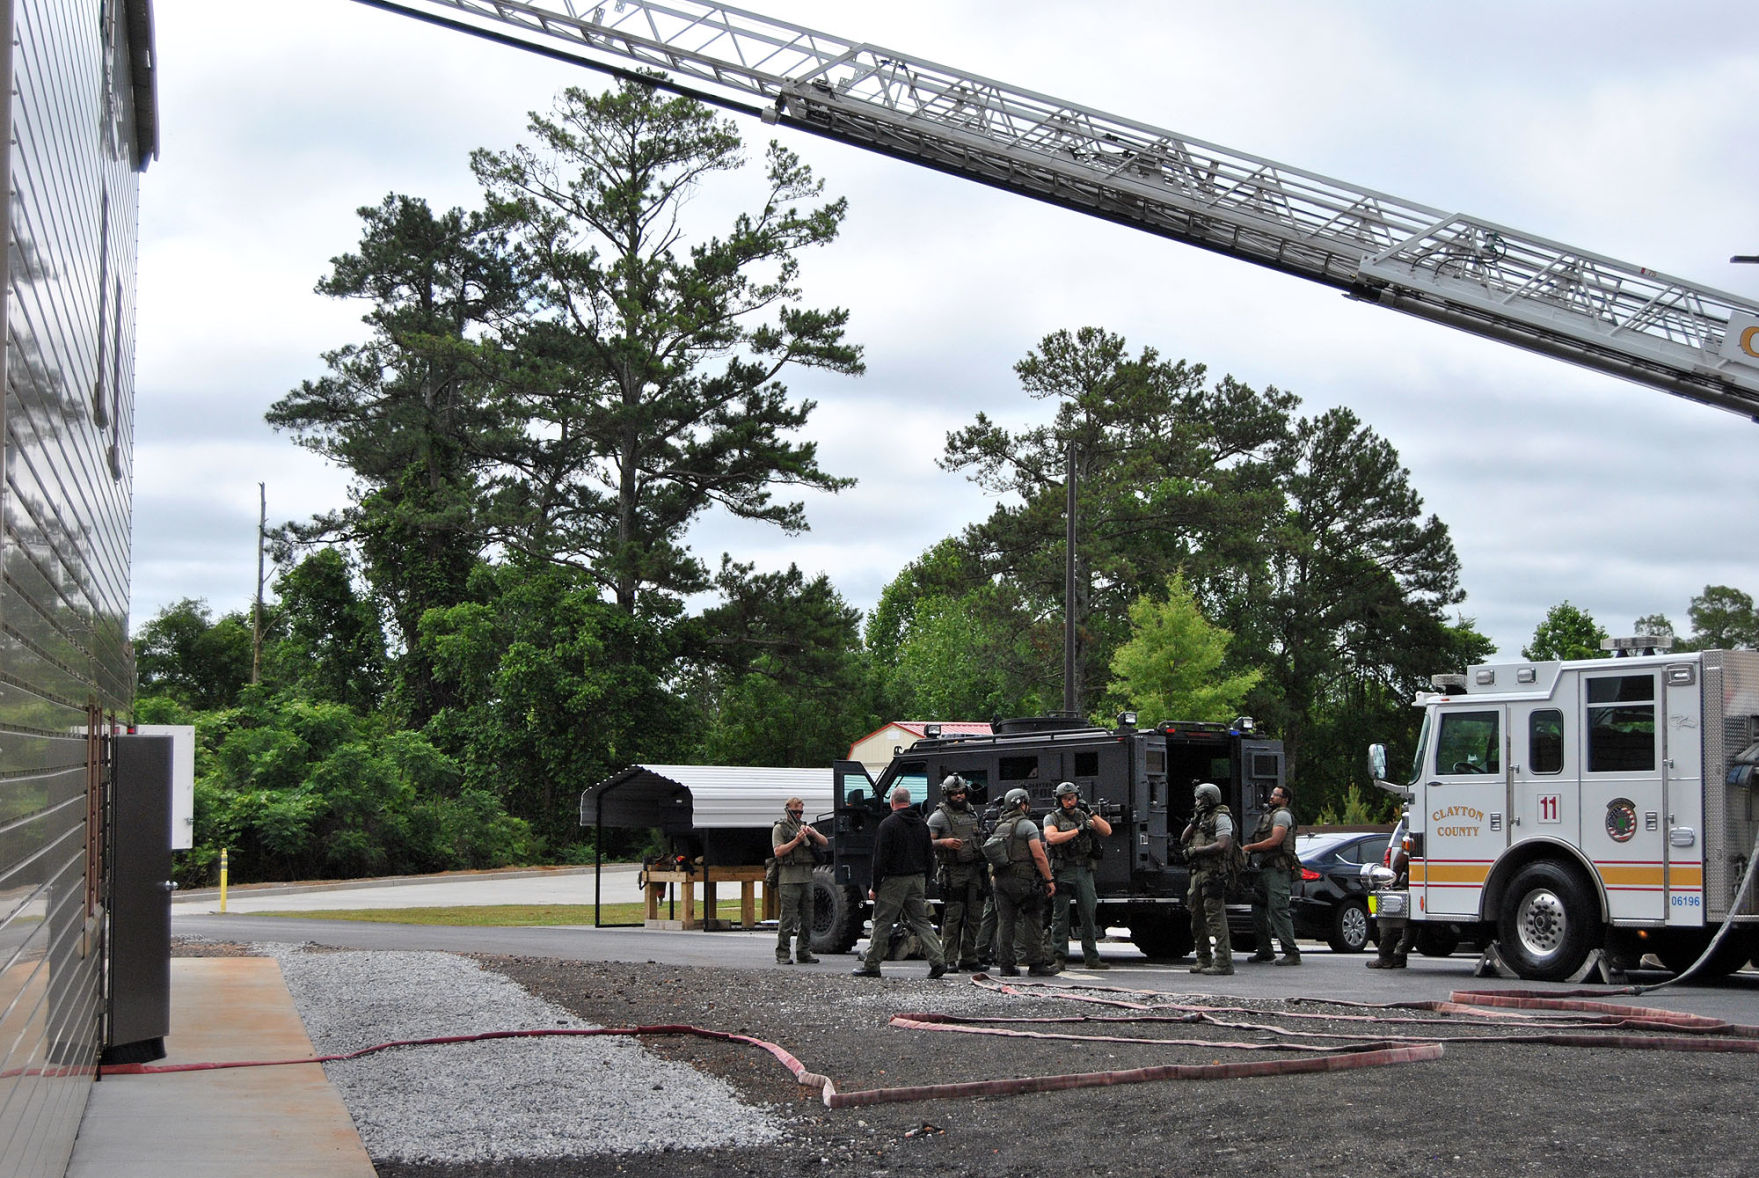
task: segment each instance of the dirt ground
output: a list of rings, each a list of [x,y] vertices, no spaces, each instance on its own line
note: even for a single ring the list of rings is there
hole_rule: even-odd
[[[547,1160],[474,1167],[379,1164],[381,1178],[515,1178],[648,1174],[679,1178],[806,1173],[846,1178],[909,1174],[1010,1178],[1021,1175],[1387,1175],[1742,1175],[1759,1145],[1759,1055],[1488,1042],[1447,1042],[1441,1059],[1320,1074],[1154,1082],[1061,1091],[829,1109],[768,1054],[755,1047],[654,1035],[643,1040],[649,1049],[724,1077],[751,1101],[778,1110],[791,1128],[784,1142],[766,1147]],[[839,972],[713,969],[653,964],[603,964],[525,957],[480,957],[483,964],[585,1019],[609,1026],[688,1024],[774,1041],[845,1092],[1004,1078],[1294,1058],[1288,1042],[1337,1044],[1391,1036],[1481,1036],[1510,1030],[1467,1025],[1429,1012],[1365,1011],[1327,1003],[1254,1000],[1200,1022],[1137,1022],[1129,1009],[1053,996],[1217,1006],[1223,997],[1107,993],[1054,980],[1001,1000],[1006,1015],[1037,1020],[1130,1016],[1133,1021],[1007,1024],[1008,1029],[1112,1038],[1082,1041],[921,1031],[889,1026],[895,1012],[972,1010],[970,977],[858,979]],[[653,1117],[688,1117],[656,1096]],[[1363,1013],[1413,1022],[1351,1022]],[[1193,1046],[1139,1041],[1193,1039]],[[1271,1050],[1242,1050],[1223,1043],[1247,1043]]]

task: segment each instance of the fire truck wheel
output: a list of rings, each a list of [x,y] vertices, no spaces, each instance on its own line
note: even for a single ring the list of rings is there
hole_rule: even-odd
[[[1601,934],[1587,890],[1574,873],[1553,862],[1535,862],[1519,870],[1506,891],[1499,923],[1499,941],[1504,959],[1526,980],[1563,981],[1578,969]]]
[[[1337,906],[1333,914],[1332,929],[1326,940],[1333,951],[1339,953],[1359,953],[1366,948],[1371,938],[1370,920],[1365,903],[1358,901],[1350,901]]]
[[[862,902],[851,886],[835,884],[830,866],[815,868],[812,884],[811,946],[815,953],[844,954],[851,950],[862,932],[865,915]]]
[[[1189,954],[1193,946],[1193,940],[1188,924],[1182,925],[1175,919],[1151,918],[1139,918],[1128,925],[1132,942],[1147,958],[1177,960]]]
[[[1709,946],[1713,932],[1679,930],[1660,942],[1654,950],[1657,957],[1671,973],[1680,974],[1693,965]],[[1740,969],[1745,962],[1751,949],[1750,940],[1738,929],[1731,931],[1707,962],[1692,976],[1699,980],[1711,980],[1726,977]]]

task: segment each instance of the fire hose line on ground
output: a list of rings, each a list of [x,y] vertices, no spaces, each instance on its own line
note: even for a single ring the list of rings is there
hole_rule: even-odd
[[[1141,1068],[841,1092],[830,1078],[810,1071],[783,1047],[754,1037],[685,1025],[653,1025],[623,1028],[545,1028],[394,1041],[349,1052],[296,1058],[161,1065],[140,1064],[108,1065],[99,1070],[104,1076],[135,1075],[346,1061],[394,1048],[455,1044],[493,1040],[561,1036],[600,1036],[685,1035],[747,1045],[763,1049],[789,1070],[799,1085],[819,1089],[825,1106],[835,1108],[953,1098],[1007,1095],[1172,1080],[1219,1080],[1336,1071],[1440,1058],[1443,1048],[1438,1042],[1409,1045],[1373,1044],[1310,1050],[1317,1053],[1303,1058],[1231,1064],[1166,1065]],[[1211,1049],[1223,1045],[1204,1041],[1198,1045]],[[1261,1044],[1238,1044],[1242,1047],[1261,1048]]]
[[[351,1060],[394,1048],[561,1036],[689,1036],[760,1048],[781,1063],[800,1085],[818,1089],[826,1107],[836,1108],[940,1099],[1006,1095],[1173,1080],[1219,1080],[1328,1072],[1439,1059],[1446,1043],[1493,1042],[1696,1052],[1759,1052],[1759,1027],[1656,1009],[1587,1001],[1613,995],[1600,991],[1573,991],[1553,998],[1509,991],[1459,991],[1446,1002],[1411,1002],[1376,1005],[1320,999],[1292,999],[1367,1009],[1422,1010],[1445,1015],[1463,1027],[1522,1028],[1515,1032],[1490,1035],[1394,1035],[1361,1042],[1360,1036],[1300,1031],[1217,1015],[1267,1015],[1251,1008],[1148,1002],[1070,993],[1069,988],[999,983],[977,974],[972,983],[1003,994],[1063,998],[1132,1008],[1137,1014],[1067,1018],[977,1018],[931,1013],[898,1014],[889,1023],[901,1029],[1224,1050],[1298,1052],[1293,1058],[1234,1063],[1184,1064],[840,1092],[831,1078],[811,1071],[782,1046],[751,1036],[680,1024],[614,1028],[541,1028],[395,1041],[348,1052],[298,1058],[162,1065],[134,1064],[104,1066],[100,1075],[138,1075]],[[1348,1044],[1151,1039],[1008,1029],[1003,1023],[1133,1022],[1203,1023],[1271,1038],[1358,1039]],[[1429,1021],[1367,1014],[1336,1016],[1291,1010],[1275,1017],[1389,1024]],[[1550,1010],[1568,1020],[1537,1022],[1513,1010]],[[1151,997],[1148,992],[1092,987],[1109,993]],[[1672,1031],[1668,1034],[1603,1033],[1636,1029]],[[1178,1015],[1153,1015],[1154,1009],[1181,1011]]]

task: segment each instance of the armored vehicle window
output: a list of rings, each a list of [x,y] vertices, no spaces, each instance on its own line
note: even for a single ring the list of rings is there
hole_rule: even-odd
[[[1080,777],[1096,777],[1099,772],[1099,755],[1097,751],[1076,752],[1074,759],[1074,775]]]
[[[1656,766],[1654,684],[1653,676],[1647,675],[1611,676],[1587,680],[1586,728],[1587,732],[1587,770],[1593,772],[1652,771]]]
[[[1530,771],[1539,774],[1549,774],[1561,772],[1563,763],[1563,717],[1561,711],[1548,709],[1533,712],[1529,718],[1528,739],[1529,743],[1528,762]]]
[[[1436,766],[1438,774],[1500,773],[1500,756],[1499,713],[1494,711],[1446,713],[1442,714],[1437,743]]]
[[[998,774],[1001,781],[1018,781],[1035,780],[1038,776],[1038,760],[1035,755],[1025,757],[1003,757],[999,759]]]
[[[1164,774],[1166,770],[1166,754],[1164,748],[1149,747],[1146,751],[1146,771],[1151,774]]]
[[[901,766],[889,784],[887,792],[888,797],[879,800],[888,802],[890,789],[901,785],[909,788],[912,802],[920,805],[927,797],[928,776],[926,764],[920,763],[910,763]]]

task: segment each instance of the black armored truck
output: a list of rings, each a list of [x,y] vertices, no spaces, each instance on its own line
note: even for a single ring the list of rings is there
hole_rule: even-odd
[[[1030,793],[1035,817],[1051,810],[1055,787],[1064,780],[1075,783],[1085,804],[1109,818],[1114,834],[1101,840],[1095,875],[1101,927],[1127,927],[1136,946],[1150,957],[1178,959],[1192,950],[1186,894],[1188,874],[1177,840],[1190,818],[1194,785],[1206,781],[1218,784],[1238,826],[1249,832],[1285,772],[1282,743],[1255,735],[1251,721],[1172,723],[1137,728],[1133,714],[1123,713],[1115,730],[1072,718],[1050,717],[998,721],[989,735],[931,735],[898,752],[875,781],[858,761],[836,761],[833,776],[834,811],[815,822],[830,838],[830,862],[815,870],[812,945],[817,952],[847,953],[861,936],[871,907],[867,897],[875,832],[891,809],[887,800],[897,786],[906,786],[914,803],[930,814],[939,802],[939,783],[953,773],[968,782],[970,803],[993,814],[1006,792],[1021,787]]]

